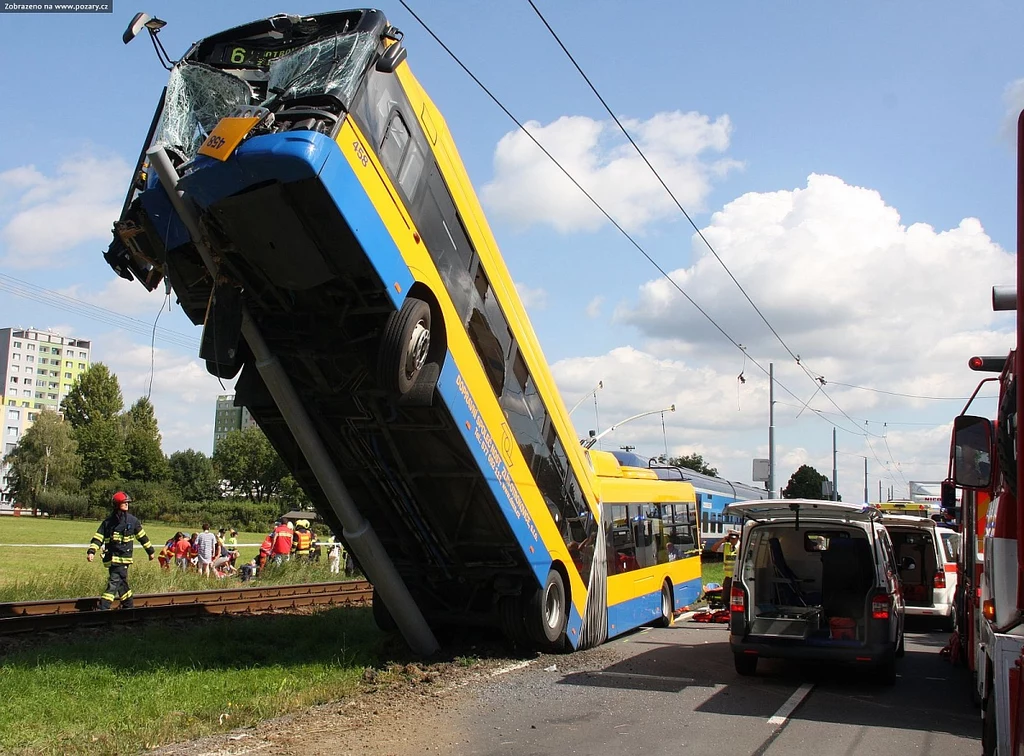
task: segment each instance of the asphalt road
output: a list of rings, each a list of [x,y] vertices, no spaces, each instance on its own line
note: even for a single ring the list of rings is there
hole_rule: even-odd
[[[517,756],[583,754],[723,754],[728,756],[798,754],[818,756],[919,754],[961,756],[980,753],[980,714],[970,703],[967,673],[938,656],[948,635],[919,626],[908,628],[906,657],[898,663],[899,679],[893,688],[876,684],[869,675],[844,667],[761,660],[756,677],[743,678],[735,674],[725,626],[681,622],[670,628],[642,630],[593,650],[577,654],[544,657],[466,691],[459,704],[424,724],[430,731],[407,731],[410,740],[434,751],[467,756]]]

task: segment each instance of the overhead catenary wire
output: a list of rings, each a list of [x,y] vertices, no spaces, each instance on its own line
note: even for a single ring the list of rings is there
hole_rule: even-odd
[[[742,350],[742,346],[667,273],[664,269],[609,213],[544,146],[526,129],[524,125],[490,90],[410,7],[405,0],[398,1],[420,25],[473,81],[516,125],[594,206],[633,247],[637,249],[652,266],[717,330],[733,345]],[[780,381],[776,380],[777,385],[796,400],[803,402],[801,398]],[[748,354],[748,359],[766,376],[770,375],[768,369]],[[830,424],[835,425],[832,421],[826,419]]]
[[[74,314],[142,336],[152,336],[152,340],[192,350],[198,349],[199,339],[180,332],[155,326],[154,324],[114,311],[56,291],[50,290],[8,275],[0,273],[0,290],[67,312]]]
[[[826,382],[823,376],[813,373],[801,360],[800,356],[793,351],[750,296],[680,202],[606,101],[533,1],[527,0],[531,7],[615,123],[679,210],[689,223],[735,285],[766,326],[789,355],[804,371],[812,381],[818,383],[815,394],[820,391],[841,414],[853,423],[852,419],[824,388]]]

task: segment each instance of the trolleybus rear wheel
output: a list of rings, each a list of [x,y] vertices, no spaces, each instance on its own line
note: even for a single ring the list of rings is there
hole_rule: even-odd
[[[662,587],[661,596],[661,613],[656,623],[660,627],[668,627],[671,623],[673,608],[673,600],[671,587],[667,579]]]
[[[428,303],[414,297],[407,297],[400,310],[390,315],[381,340],[378,361],[379,380],[386,388],[403,396],[411,389],[426,362],[430,347],[431,329],[431,315]]]
[[[566,594],[561,574],[556,569],[551,569],[543,586],[531,598],[527,607],[526,624],[532,638],[537,642],[550,648],[554,647],[561,642],[567,622]]]

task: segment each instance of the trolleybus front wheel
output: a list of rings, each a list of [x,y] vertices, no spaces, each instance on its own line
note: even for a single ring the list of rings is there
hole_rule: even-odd
[[[526,624],[531,636],[536,642],[549,648],[555,647],[561,642],[567,623],[567,605],[565,588],[561,574],[556,569],[551,569],[543,586],[531,598],[527,606]]]
[[[671,625],[673,609],[673,600],[671,587],[667,579],[662,587],[661,596],[661,613],[655,624],[659,627],[667,627]]]
[[[428,303],[414,297],[407,297],[400,310],[390,315],[381,340],[378,362],[379,378],[384,387],[401,395],[409,392],[426,362],[430,347],[431,329],[431,315]]]

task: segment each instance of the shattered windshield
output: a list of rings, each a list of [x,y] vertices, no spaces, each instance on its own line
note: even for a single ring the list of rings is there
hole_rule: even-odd
[[[266,103],[269,108],[282,101],[314,95],[328,94],[338,98],[346,108],[350,105],[361,76],[377,48],[377,36],[368,32],[358,32],[326,37],[296,50],[271,62],[270,67],[269,91],[273,98]]]
[[[164,107],[154,143],[172,148],[188,160],[194,156],[210,132],[224,116],[228,115],[236,108],[250,104],[251,90],[246,82],[235,76],[204,64],[183,62],[172,69],[168,83]]]

